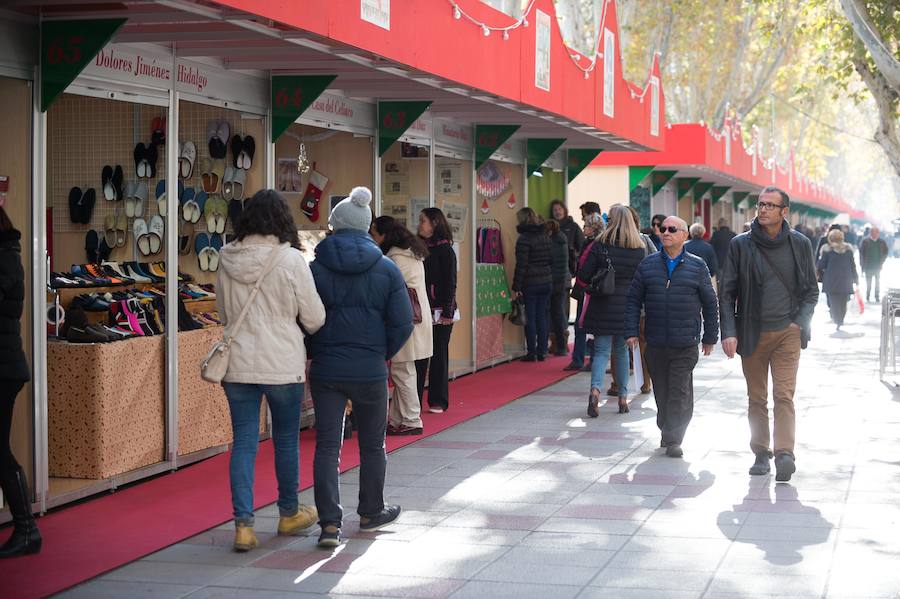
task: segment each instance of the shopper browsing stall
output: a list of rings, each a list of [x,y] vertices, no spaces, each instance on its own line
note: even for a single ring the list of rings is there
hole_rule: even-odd
[[[568,260],[568,244],[565,234],[561,231],[559,223],[553,219],[546,223],[551,243],[553,285],[551,294],[549,311],[550,319],[550,329],[555,341],[554,356],[568,356],[568,320],[566,315],[569,302],[569,291],[571,287],[571,277]]]
[[[522,208],[517,214],[519,236],[516,243],[516,262],[512,291],[524,299],[526,316],[525,332],[527,352],[524,361],[544,361],[548,349],[549,311],[553,280],[551,266],[552,262],[551,243],[544,224],[532,208]]]
[[[388,435],[422,435],[421,405],[417,393],[416,360],[431,358],[433,341],[432,320],[427,298],[424,263],[428,251],[423,241],[414,235],[400,222],[389,216],[380,216],[374,222],[370,233],[382,250],[398,267],[405,280],[413,310],[413,333],[402,348],[391,360],[390,377],[394,390],[389,410]]]
[[[425,278],[430,308],[433,312],[433,354],[431,358],[416,361],[419,399],[423,401],[426,376],[428,380],[428,403],[430,413],[441,413],[449,409],[449,344],[456,313],[457,260],[453,245],[452,231],[443,212],[437,208],[426,208],[419,215],[418,235],[425,241],[430,253],[425,261]]]
[[[319,243],[311,268],[327,314],[325,325],[311,339],[311,391],[316,413],[316,446],[314,462],[315,497],[321,528],[319,547],[334,547],[340,544],[343,510],[340,504],[338,469],[343,438],[344,415],[347,400],[351,400],[358,430],[360,458],[360,490],[358,512],[361,532],[373,532],[395,520],[400,512],[400,506],[384,504],[383,496],[386,466],[385,443],[386,417],[388,408],[386,363],[403,347],[413,330],[413,315],[405,281],[398,267],[383,254],[369,234],[372,221],[371,193],[367,188],[357,187],[333,209],[328,221],[335,233]]]
[[[278,482],[279,534],[293,535],[316,522],[316,508],[298,504],[299,427],[306,361],[303,330],[297,326],[298,319],[307,333],[315,333],[325,323],[325,312],[309,267],[299,251],[297,229],[286,201],[275,190],[262,190],[250,199],[235,224],[235,241],[222,248],[216,295],[221,319],[225,325],[225,339],[232,339],[228,370],[222,382],[230,408],[234,440],[231,457],[230,476],[236,531],[234,547],[239,551],[247,551],[258,545],[254,531],[253,502],[254,467],[259,439],[259,418],[261,399],[265,395],[272,418],[276,478]],[[238,327],[240,312],[249,305],[243,323]]]

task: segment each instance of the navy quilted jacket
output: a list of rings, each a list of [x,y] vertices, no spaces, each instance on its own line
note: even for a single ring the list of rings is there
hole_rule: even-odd
[[[695,346],[701,343],[701,313],[704,324],[702,343],[709,345],[715,344],[718,337],[718,300],[711,283],[709,271],[703,259],[688,253],[674,269],[671,280],[669,279],[665,251],[651,255],[643,260],[637,269],[628,294],[625,315],[625,338],[638,336],[641,307],[645,310],[645,334],[648,345],[674,348]]]
[[[412,310],[404,278],[392,260],[386,257],[368,234],[343,228],[322,241],[316,248],[316,258],[311,267],[317,290],[326,309],[326,324],[310,338],[310,379],[359,383],[387,380],[386,361],[399,351],[413,331]]]

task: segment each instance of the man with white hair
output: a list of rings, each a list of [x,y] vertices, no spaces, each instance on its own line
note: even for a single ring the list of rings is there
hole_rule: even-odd
[[[707,267],[702,259],[686,251],[684,246],[688,234],[686,222],[672,215],[665,219],[659,228],[663,250],[647,257],[638,266],[628,293],[625,314],[625,338],[632,349],[637,348],[641,308],[645,311],[647,348],[646,355],[658,410],[657,424],[661,431],[661,444],[669,457],[678,458],[683,456],[682,443],[693,412],[693,386],[692,373],[699,358],[698,345],[702,344],[705,357],[713,351],[718,335],[718,302]],[[702,314],[703,334],[701,339],[700,320]]]
[[[706,229],[701,223],[694,223],[689,227],[690,239],[684,246],[686,251],[703,259],[707,266],[711,277],[715,277],[718,271],[718,260],[715,251],[711,245],[704,240]]]

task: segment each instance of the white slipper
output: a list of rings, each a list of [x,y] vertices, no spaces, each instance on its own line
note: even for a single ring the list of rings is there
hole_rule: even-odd
[[[182,179],[187,179],[192,177],[197,151],[194,143],[189,140],[184,143],[180,152],[179,165],[179,173]]]
[[[219,261],[220,255],[218,250],[211,246],[209,246],[206,250],[208,257],[208,271],[214,272],[218,270]]]
[[[133,217],[142,217],[144,213],[144,207],[149,198],[149,189],[146,181],[142,181],[135,184],[134,193],[133,191],[134,196]]]
[[[232,198],[236,200],[242,201],[244,197],[244,189],[246,181],[246,170],[238,169],[234,173],[231,181],[232,193]]]
[[[165,217],[167,213],[167,203],[166,182],[165,178],[158,181],[155,192],[159,215]]]
[[[154,215],[150,220],[149,227],[149,234],[148,234],[150,254],[158,254],[162,248],[165,226],[162,217],[158,215]]]
[[[222,190],[221,195],[226,201],[229,200],[234,199],[234,193],[233,180],[235,176],[235,169],[229,165],[225,167],[222,179]]]
[[[224,119],[218,122],[217,133],[218,138],[227,146],[230,141],[230,127],[227,121],[226,122]]]
[[[145,220],[141,218],[136,218],[133,223],[133,234],[137,244],[138,249],[142,255],[147,256],[151,254],[150,249],[149,229]]]
[[[127,182],[124,187],[123,192],[125,215],[130,218],[137,216],[135,209],[136,205],[135,192],[138,184],[134,182]]]

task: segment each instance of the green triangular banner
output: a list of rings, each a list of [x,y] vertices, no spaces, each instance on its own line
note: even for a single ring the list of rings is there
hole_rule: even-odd
[[[528,138],[526,144],[527,166],[527,172],[528,176],[532,176],[535,172],[539,172],[544,162],[566,141],[565,138]]]
[[[338,75],[273,75],[271,79],[272,139],[273,143],[287,130],[336,78]]]
[[[751,208],[755,207],[758,202],[759,194],[750,194],[748,197],[748,207]]]
[[[713,206],[719,201],[730,188],[729,186],[713,186],[710,191]]]
[[[475,161],[474,168],[476,171],[489,159],[491,155],[505,143],[520,127],[519,125],[504,125],[476,124],[475,129]]]
[[[651,190],[653,197],[676,175],[677,171],[661,171],[657,170],[652,173],[651,184]]]
[[[699,177],[676,178],[677,199],[680,200],[700,181]]]
[[[397,141],[428,108],[433,101],[379,101],[377,108],[377,119],[379,157],[384,155],[393,143]]]
[[[629,191],[634,190],[646,177],[653,169],[653,166],[631,166],[629,169]]]
[[[41,80],[41,111],[45,112],[56,98],[77,78],[84,68],[111,39],[127,19],[65,20],[42,21],[41,26],[41,54],[40,58]]]
[[[602,151],[601,149],[569,149],[567,152],[567,157],[568,173],[567,182],[570,183],[599,155]]]
[[[741,191],[736,191],[732,193],[732,203],[734,207],[738,207],[741,202],[749,195],[749,192]]]
[[[693,193],[694,201],[699,201],[707,191],[708,191],[713,187],[714,183],[710,182],[706,182],[700,181],[694,185],[693,189]]]

